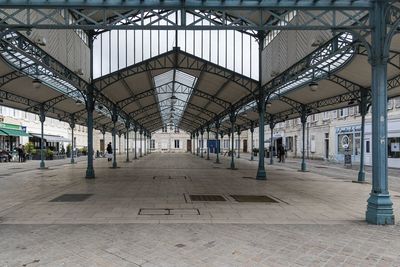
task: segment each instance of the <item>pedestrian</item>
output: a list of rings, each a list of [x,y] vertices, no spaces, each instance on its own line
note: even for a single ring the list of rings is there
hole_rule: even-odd
[[[22,162],[25,162],[26,160],[26,154],[25,147],[23,144],[21,148],[22,152]]]
[[[18,160],[19,162],[23,162],[23,153],[22,146],[20,143],[17,149],[18,156]]]
[[[106,148],[107,152],[108,156],[107,155],[108,161],[110,161],[112,160],[112,155],[113,151],[112,149],[111,142],[107,145],[107,150]]]
[[[280,144],[278,148],[279,154],[279,162],[284,162],[285,160],[285,150],[282,144]]]

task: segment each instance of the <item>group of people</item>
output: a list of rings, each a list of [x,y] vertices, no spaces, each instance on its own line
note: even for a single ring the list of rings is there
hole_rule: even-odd
[[[25,146],[20,144],[17,149],[18,157],[18,161],[20,162],[24,162],[26,161],[26,157]]]

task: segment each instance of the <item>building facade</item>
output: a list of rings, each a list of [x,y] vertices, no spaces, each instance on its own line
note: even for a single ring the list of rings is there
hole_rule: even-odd
[[[306,158],[311,159],[317,159],[343,163],[346,154],[350,154],[352,162],[360,162],[361,146],[361,117],[358,106],[355,106],[312,115],[308,116],[305,133],[305,148]],[[302,157],[302,126],[299,118],[275,124],[272,134],[272,151],[281,143],[285,148],[289,157]],[[394,168],[400,168],[400,98],[388,99],[388,166]],[[371,108],[365,118],[365,138],[364,142],[365,150],[365,165],[372,165],[372,149]],[[271,150],[271,131],[269,127],[266,127],[265,134],[266,138],[265,147],[268,151]],[[258,128],[256,128],[254,134],[254,147],[258,148]]]

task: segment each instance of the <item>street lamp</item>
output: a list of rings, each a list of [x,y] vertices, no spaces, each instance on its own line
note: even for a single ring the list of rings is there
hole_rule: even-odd
[[[318,88],[318,83],[313,81],[313,83],[312,81],[309,85],[310,90],[313,92],[315,92]]]

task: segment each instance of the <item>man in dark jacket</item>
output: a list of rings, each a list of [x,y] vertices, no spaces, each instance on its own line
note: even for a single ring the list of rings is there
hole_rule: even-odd
[[[111,155],[112,155],[113,151],[112,150],[111,141],[107,146],[107,148],[106,149],[108,154]],[[112,159],[112,157],[108,157],[108,161],[111,161]]]

